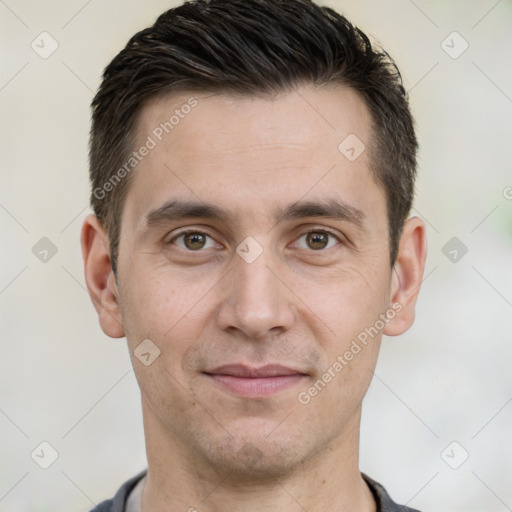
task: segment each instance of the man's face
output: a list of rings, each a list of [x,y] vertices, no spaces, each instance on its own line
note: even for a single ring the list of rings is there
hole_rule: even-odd
[[[361,333],[391,307],[391,277],[385,192],[369,173],[369,149],[354,160],[362,146],[337,148],[351,134],[370,146],[370,116],[361,98],[350,89],[300,87],[297,92],[281,94],[274,99],[186,94],[169,96],[146,105],[139,120],[137,149],[150,135],[158,143],[134,170],[123,212],[118,264],[119,302],[135,371],[142,393],[147,436],[163,434],[189,458],[229,470],[282,472],[341,442],[359,421],[360,405],[375,368],[381,334],[374,335],[340,371],[332,369]],[[153,131],[193,96],[198,104],[158,141]],[[144,365],[133,353],[148,338],[161,352],[150,365]],[[190,217],[189,203],[213,205],[220,217],[203,208]],[[315,393],[307,391],[331,368],[331,379]]]

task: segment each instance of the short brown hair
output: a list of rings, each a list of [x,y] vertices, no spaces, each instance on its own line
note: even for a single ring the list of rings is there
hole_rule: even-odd
[[[391,265],[395,262],[401,232],[413,201],[417,144],[413,121],[400,74],[394,62],[385,51],[373,47],[367,36],[344,17],[330,8],[318,6],[310,0],[193,0],[162,14],[152,26],[137,33],[105,69],[101,85],[92,103],[92,125],[90,141],[90,177],[92,185],[91,206],[106,231],[110,242],[112,267],[115,273],[120,233],[120,220],[131,174],[125,173],[120,180],[119,172],[133,150],[136,123],[143,104],[153,97],[173,92],[194,91],[251,95],[274,94],[290,90],[298,84],[343,84],[359,92],[370,111],[373,123],[370,145],[370,168],[378,183],[384,187],[387,198]]]

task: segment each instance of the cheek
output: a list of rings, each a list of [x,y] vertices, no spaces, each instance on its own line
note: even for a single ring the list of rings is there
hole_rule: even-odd
[[[386,311],[389,284],[388,273],[381,265],[381,271],[366,271],[360,268],[346,268],[338,280],[331,284],[324,296],[330,299],[323,301],[322,314],[332,331],[328,345],[324,346],[328,362],[320,379],[328,382],[329,391],[324,395],[324,399],[334,408],[344,404],[338,413],[345,414],[359,404],[369,385],[375,368],[380,347],[382,326],[378,316]]]
[[[382,329],[374,329],[380,315],[386,311],[386,279],[384,273],[379,276],[355,269],[346,270],[312,287],[307,295],[302,295],[303,300],[314,312],[317,318],[316,322],[325,324],[329,328],[323,336],[316,336],[316,343],[321,346],[324,354],[322,366],[308,388],[303,390],[302,399],[310,400],[325,428],[337,428],[348,420],[359,405],[369,386],[376,364],[380,347]],[[307,290],[306,284],[302,282],[302,289]]]
[[[187,393],[183,393],[183,386],[187,379],[183,365],[186,355],[200,338],[206,319],[212,313],[204,308],[212,305],[206,300],[213,283],[207,281],[199,283],[195,281],[191,284],[176,272],[171,274],[167,268],[153,268],[140,273],[133,269],[130,275],[139,277],[132,279],[129,285],[123,287],[121,295],[123,322],[126,327],[128,343],[132,362],[139,385],[152,407],[159,415],[174,414],[182,407],[190,407],[195,405],[194,399]],[[147,339],[151,340],[158,349],[158,356],[148,365],[137,358],[138,348],[142,341]]]
[[[384,268],[367,270],[358,266],[346,266],[312,279],[308,276],[297,280],[294,288],[297,294],[306,306],[318,317],[317,321],[322,322],[328,327],[329,337],[334,348],[340,350],[363,330],[373,325],[381,313],[385,311],[389,294],[389,274]]]
[[[207,301],[209,292],[216,283],[212,278],[198,279],[185,279],[186,272],[170,271],[168,267],[163,267],[147,269],[140,273],[136,268],[131,270],[129,275],[133,276],[128,285],[123,288],[121,298],[123,321],[127,331],[127,335],[130,345],[135,345],[143,339],[148,338],[154,341],[162,351],[177,353],[186,349],[187,340],[197,339],[197,334],[204,322],[204,317],[208,315],[206,308],[213,306]]]

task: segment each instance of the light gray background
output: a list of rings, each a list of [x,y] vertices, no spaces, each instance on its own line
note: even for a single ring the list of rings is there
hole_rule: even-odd
[[[429,253],[415,326],[400,338],[385,338],[375,378],[365,401],[362,428],[361,469],[385,485],[395,500],[427,512],[512,511],[512,333],[512,198],[511,145],[512,83],[511,56],[512,4],[506,0],[445,1],[407,0],[332,1],[326,1],[383,44],[400,65],[417,123],[421,149],[416,212],[428,223]],[[120,484],[146,466],[138,389],[124,341],[112,341],[102,333],[84,286],[78,231],[88,211],[87,143],[89,127],[89,105],[104,68],[134,32],[150,25],[159,14],[176,3],[167,1],[72,1],[0,0],[1,68],[0,72],[1,158],[0,220],[2,229],[0,395],[0,512],[84,511],[113,494]],[[58,459],[44,470],[29,455],[45,440],[58,451]],[[30,47],[33,40],[41,47],[42,31],[48,31],[60,46],[45,60]],[[31,251],[42,237],[48,237],[59,251],[43,263]],[[453,263],[441,250],[455,236],[469,251]],[[470,46],[456,59],[465,42],[453,32],[457,31]]]

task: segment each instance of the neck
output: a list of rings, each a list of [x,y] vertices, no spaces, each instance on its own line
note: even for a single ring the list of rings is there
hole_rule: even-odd
[[[228,510],[236,512],[258,512],[273,511],[288,512],[302,510],[310,512],[376,512],[376,505],[371,492],[361,475],[358,464],[359,430],[361,411],[357,412],[337,439],[323,450],[293,470],[280,474],[242,473],[214,467],[195,453],[190,453],[187,447],[179,443],[142,398],[148,469],[142,500],[142,512],[224,512]]]

